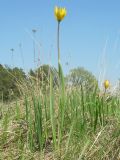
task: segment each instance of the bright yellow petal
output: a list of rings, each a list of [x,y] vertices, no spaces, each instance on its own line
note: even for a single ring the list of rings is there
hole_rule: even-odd
[[[65,16],[65,10],[63,9],[61,9],[61,21]]]
[[[54,12],[55,16],[57,16],[58,12],[58,7],[55,7]]]
[[[58,21],[61,21],[66,15],[66,9],[64,8],[55,7],[54,12],[55,16]]]
[[[105,80],[104,85],[105,89],[107,89],[110,85],[109,81],[107,80]]]

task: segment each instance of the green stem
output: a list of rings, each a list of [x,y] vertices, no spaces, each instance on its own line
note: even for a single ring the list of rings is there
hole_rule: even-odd
[[[60,51],[59,38],[60,26],[60,21],[58,21],[58,25],[57,36],[57,42],[58,54],[58,71],[60,75]]]
[[[106,89],[105,87],[104,94],[104,98],[106,95]]]

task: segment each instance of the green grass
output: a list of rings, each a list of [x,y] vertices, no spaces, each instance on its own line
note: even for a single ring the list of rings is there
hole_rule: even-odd
[[[1,103],[0,108],[1,115],[0,120],[0,160],[11,160],[15,159],[26,160],[35,160],[40,159],[51,160],[85,160],[89,159],[92,160],[107,159],[114,160],[120,159],[120,108],[119,97],[113,96],[107,93],[100,96],[96,85],[93,92],[87,92],[82,84],[78,87],[66,86],[64,80],[61,65],[60,67],[60,75],[59,84],[58,88],[53,87],[53,78],[51,74],[47,88],[48,88],[46,92],[42,92],[43,88],[39,87],[39,83],[35,84],[31,83],[28,88],[24,83],[23,91],[23,95],[21,99],[15,102],[12,102],[7,104]]]

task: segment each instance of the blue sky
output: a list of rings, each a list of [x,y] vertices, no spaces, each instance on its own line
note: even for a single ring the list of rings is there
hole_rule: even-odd
[[[62,66],[63,64],[64,73],[68,73],[69,69],[80,66],[84,67],[91,72],[98,78],[101,73],[103,79],[109,79],[112,81],[116,81],[120,76],[120,0],[54,0],[1,0],[0,5],[0,64],[6,64],[12,67],[12,65],[24,68],[27,72],[30,68],[34,68],[33,51],[33,40],[36,44],[36,57],[40,56],[40,64],[49,63],[57,67],[57,56],[56,39],[57,23],[54,17],[53,9],[56,5],[66,7],[67,11],[67,15],[61,23],[60,34],[61,58]],[[13,61],[12,61],[10,48],[14,48],[13,57]],[[32,29],[36,29],[35,41],[32,33]],[[23,65],[22,55],[24,59],[24,63]],[[69,65],[65,65],[67,61]]]

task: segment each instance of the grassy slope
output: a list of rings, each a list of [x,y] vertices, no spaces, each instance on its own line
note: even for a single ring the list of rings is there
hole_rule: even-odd
[[[54,159],[56,160],[61,159],[70,160],[88,159],[92,160],[105,159],[115,160],[120,159],[120,106],[118,98],[106,95],[98,96],[95,89],[94,93],[87,94],[82,86],[78,89],[68,88],[63,88],[60,92],[54,90],[52,84],[52,78],[51,76],[50,91],[43,95],[40,90],[40,89],[32,87],[26,91],[24,98],[16,102],[7,104],[8,105],[2,104],[0,106],[1,110],[0,123],[0,160],[27,159],[25,160],[33,159],[37,160],[38,159]]]

